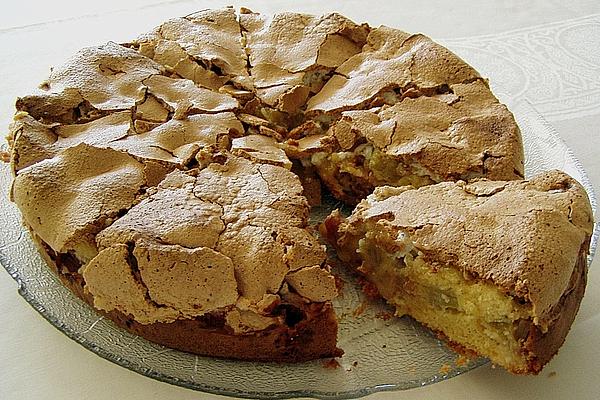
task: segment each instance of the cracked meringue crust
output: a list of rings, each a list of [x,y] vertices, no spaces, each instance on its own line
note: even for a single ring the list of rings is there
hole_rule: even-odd
[[[82,49],[63,65],[56,67],[34,93],[18,99],[9,138],[11,167],[15,175],[11,194],[42,251],[67,286],[121,326],[158,343],[201,354],[244,359],[290,361],[342,355],[336,346],[337,324],[331,303],[337,293],[324,250],[308,225],[309,206],[320,202],[321,182],[339,199],[354,205],[379,185],[426,185],[441,181],[473,178],[516,179],[523,175],[523,153],[519,130],[510,112],[493,97],[485,80],[459,58],[426,37],[384,27],[374,29],[335,13],[322,16],[286,13],[269,16],[228,8],[203,11],[170,20],[127,44],[113,43]]]
[[[577,311],[585,289],[587,272],[586,259],[593,227],[592,212],[585,190],[573,179],[560,171],[550,171],[526,181],[499,181],[477,180],[470,182],[442,183],[417,189],[410,187],[380,187],[357,207],[347,220],[335,212],[322,224],[323,233],[338,250],[338,255],[375,285],[380,295],[396,308],[397,315],[409,315],[442,335],[455,347],[473,351],[516,374],[538,373],[562,345]]]

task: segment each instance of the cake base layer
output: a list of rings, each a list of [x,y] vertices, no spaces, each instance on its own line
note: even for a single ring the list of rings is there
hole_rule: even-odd
[[[518,336],[523,324],[527,327],[530,313],[528,307],[520,304],[489,283],[465,279],[460,272],[453,268],[443,267],[434,268],[426,263],[421,257],[408,253],[404,255],[392,254],[385,250],[384,245],[377,242],[377,236],[367,232],[366,237],[359,241],[358,252],[362,260],[359,270],[375,285],[380,295],[396,308],[396,316],[409,315],[434,330],[442,332],[449,339],[458,343],[469,343],[468,347],[480,354],[484,354],[506,368],[513,370],[526,369],[526,360],[521,352]]]

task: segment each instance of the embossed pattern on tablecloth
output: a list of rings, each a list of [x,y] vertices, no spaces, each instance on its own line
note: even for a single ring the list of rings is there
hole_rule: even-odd
[[[560,120],[592,115],[600,114],[600,13],[585,17],[515,30],[497,34],[445,40],[438,41],[448,47],[475,67],[484,76],[493,78],[491,85],[498,93],[513,97],[525,97],[545,117],[550,120]]]

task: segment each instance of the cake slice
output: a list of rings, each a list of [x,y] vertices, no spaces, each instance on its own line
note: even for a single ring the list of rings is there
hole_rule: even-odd
[[[141,336],[170,347],[198,354],[251,360],[298,361],[342,354],[336,346],[337,325],[331,301],[337,294],[335,280],[329,271],[324,248],[307,228],[309,209],[298,178],[284,168],[267,164],[259,164],[225,153],[215,155],[214,161],[201,170],[185,172],[177,170],[168,175],[146,198],[96,236],[99,254],[79,270],[85,282],[84,292],[91,297],[96,308],[118,315],[117,322]]]
[[[337,248],[339,257],[362,274],[395,309],[398,316],[409,315],[441,335],[457,350],[472,351],[517,374],[538,373],[560,348],[575,317],[586,286],[586,261],[593,225],[591,208],[585,191],[579,183],[562,172],[551,171],[525,181],[499,181],[447,182],[416,189],[412,187],[380,187],[358,205],[350,217],[345,220],[337,211],[328,217],[322,227],[327,238]]]

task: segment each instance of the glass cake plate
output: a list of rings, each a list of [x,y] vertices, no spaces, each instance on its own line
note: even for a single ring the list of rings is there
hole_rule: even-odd
[[[456,354],[434,335],[409,318],[390,318],[392,310],[381,303],[368,300],[353,282],[353,278],[338,270],[344,281],[342,296],[335,301],[335,309],[340,320],[339,345],[346,353],[338,360],[339,366],[329,360],[321,360],[296,364],[256,363],[202,357],[163,347],[126,332],[98,314],[64,287],[45,265],[28,234],[22,226],[19,212],[9,200],[7,194],[11,179],[9,168],[2,166],[0,178],[3,191],[0,206],[0,261],[19,286],[18,292],[36,310],[54,326],[78,343],[102,357],[136,372],[158,380],[205,392],[233,396],[271,399],[296,397],[339,398],[354,398],[380,391],[409,389],[445,380],[487,363],[483,358],[468,360]],[[555,132],[527,102],[521,102],[511,106],[522,131],[526,157],[526,175],[531,176],[544,170],[557,169],[565,171],[584,185],[588,192],[595,214],[596,202],[591,184],[581,165]],[[318,219],[339,205],[330,200],[313,212],[313,219]],[[599,232],[596,225],[591,246],[590,265],[596,246]]]

